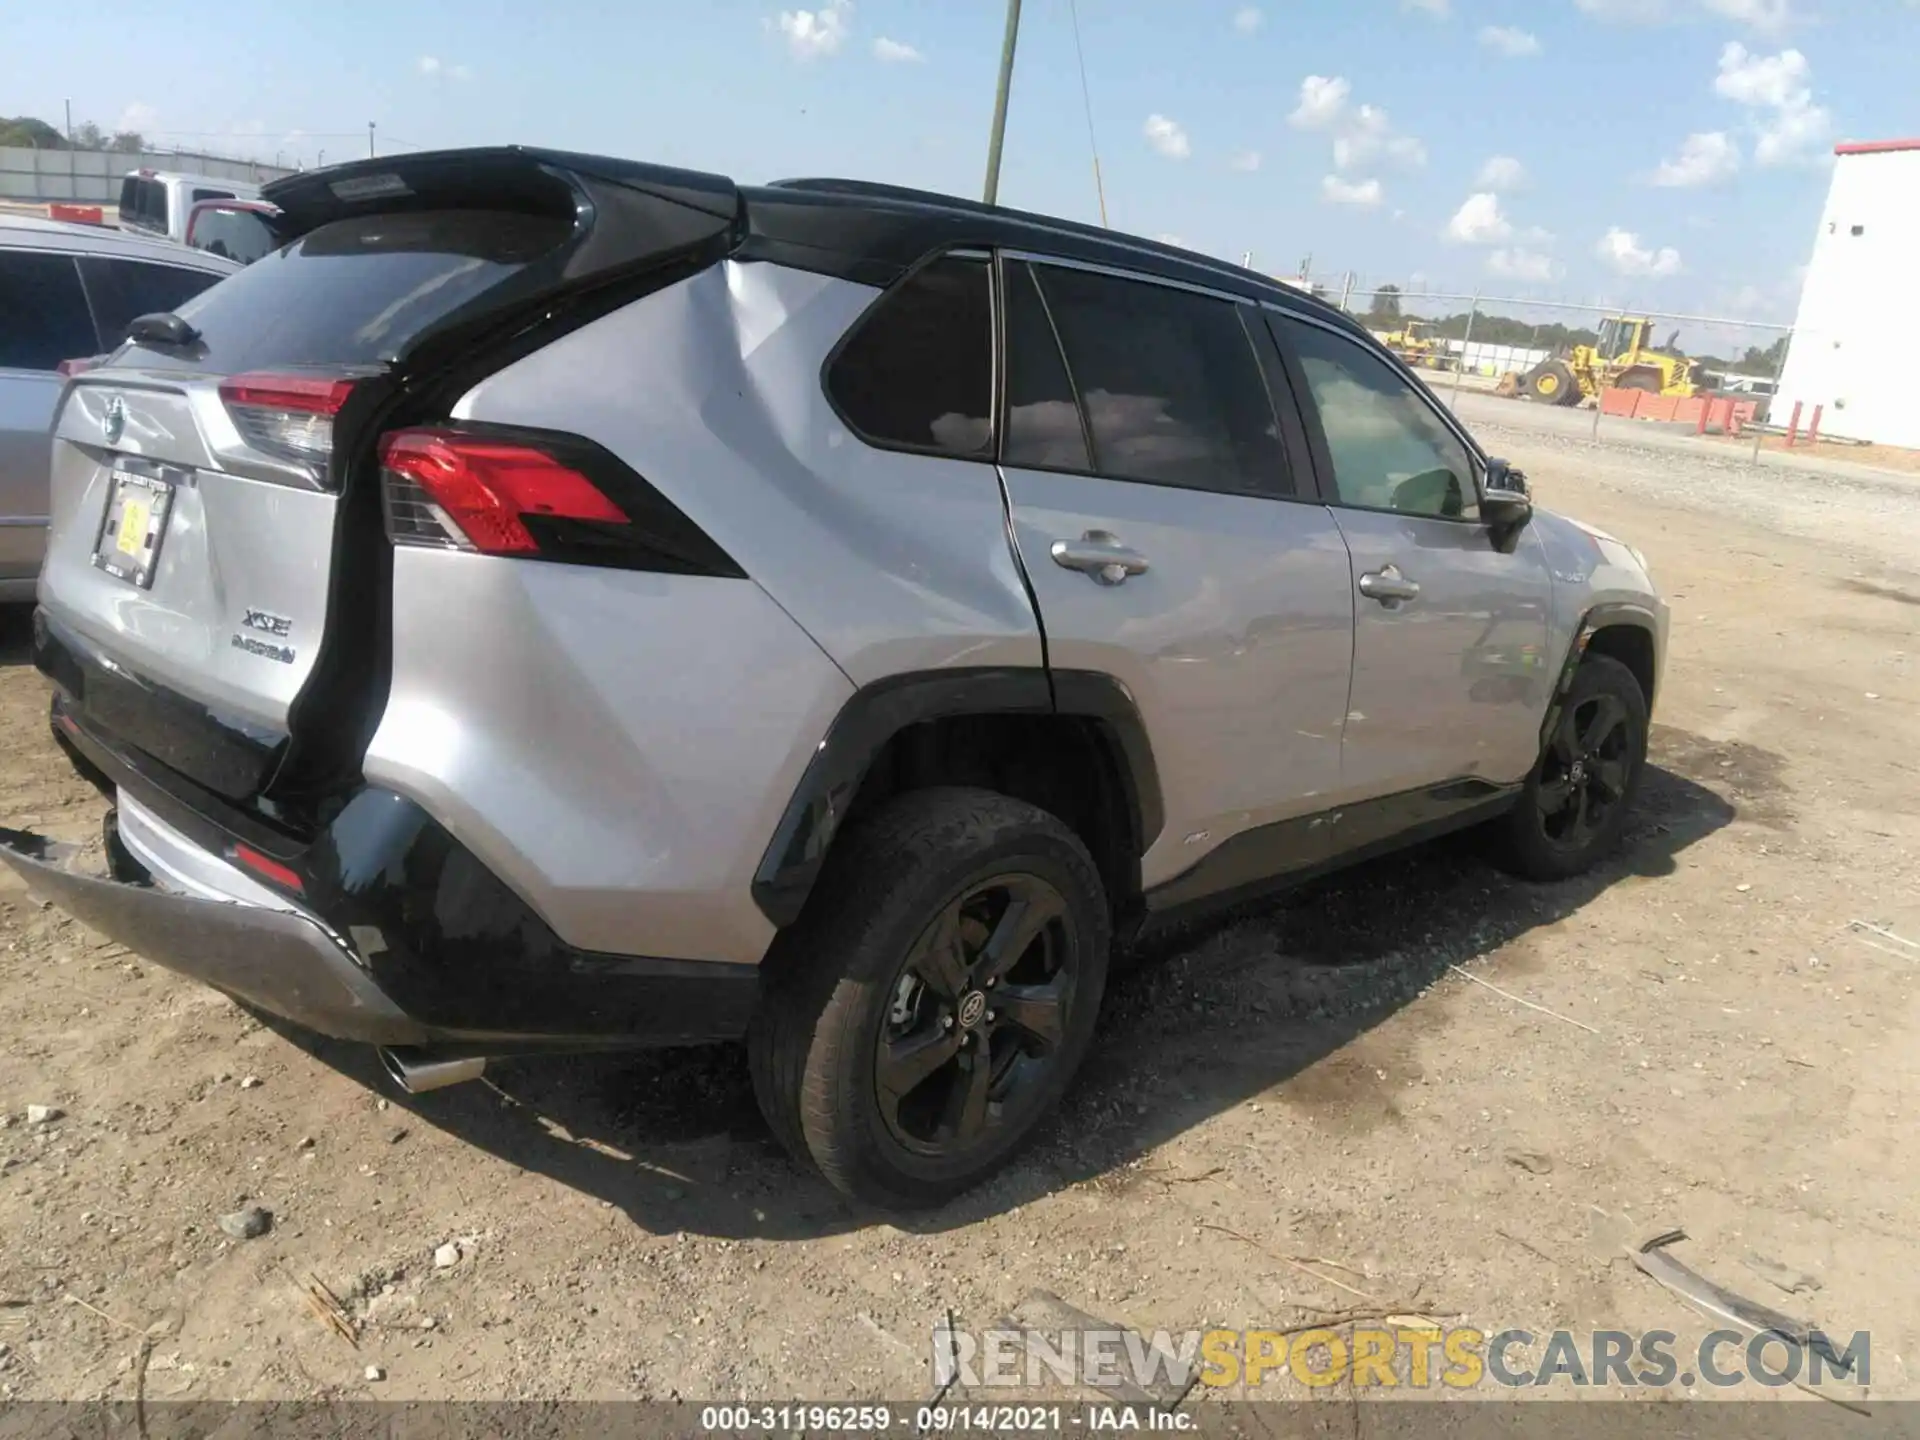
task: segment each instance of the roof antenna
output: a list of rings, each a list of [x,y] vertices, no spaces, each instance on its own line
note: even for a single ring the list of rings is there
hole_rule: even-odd
[[[1108,229],[1108,220],[1101,174],[1085,64],[1077,13],[1076,0],[1068,0],[1074,38],[1093,166],[1094,177],[1102,227]]]

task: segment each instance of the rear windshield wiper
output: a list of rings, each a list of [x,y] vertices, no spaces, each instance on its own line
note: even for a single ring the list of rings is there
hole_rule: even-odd
[[[170,347],[184,347],[193,345],[201,339],[201,332],[179,316],[170,312],[155,312],[136,317],[128,327],[128,339],[144,344],[158,344]]]

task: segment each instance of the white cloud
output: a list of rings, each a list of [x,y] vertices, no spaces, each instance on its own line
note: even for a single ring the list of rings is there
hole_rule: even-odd
[[[1771,166],[1795,162],[1823,145],[1832,130],[1832,116],[1826,108],[1815,103],[1810,84],[1810,68],[1802,52],[1790,48],[1771,56],[1755,54],[1738,42],[1730,42],[1722,49],[1715,84],[1715,92],[1737,103],[1772,112],[1758,123],[1753,155],[1758,163]]]
[[[419,73],[425,76],[435,76],[442,70],[442,63],[438,58],[430,55],[424,55],[419,58],[417,65]]]
[[[1609,229],[1596,245],[1594,254],[1618,274],[1631,277],[1661,278],[1679,273],[1683,266],[1679,252],[1671,247],[1650,248],[1642,245],[1638,235],[1616,226]]]
[[[1542,49],[1541,43],[1534,34],[1516,27],[1509,26],[1487,25],[1479,33],[1479,40],[1482,46],[1510,58],[1522,58],[1539,55]]]
[[[1152,148],[1164,157],[1177,160],[1187,159],[1191,152],[1189,137],[1178,123],[1163,115],[1156,113],[1149,116],[1143,126],[1143,134]]]
[[[1656,186],[1683,188],[1712,184],[1734,175],[1740,167],[1739,147],[1726,132],[1716,131],[1689,134],[1684,140],[1677,156],[1662,161],[1651,177]]]
[[[1332,203],[1371,208],[1380,205],[1384,195],[1383,187],[1378,179],[1350,181],[1335,175],[1328,175],[1323,178],[1321,187],[1323,198]]]
[[[1763,125],[1754,147],[1756,162],[1768,166],[1787,164],[1807,157],[1810,152],[1823,148],[1831,134],[1832,118],[1828,110],[1809,101],[1791,104],[1777,111],[1773,120]]]
[[[1631,23],[1653,23],[1665,19],[1669,8],[1666,0],[1576,0],[1576,7],[1583,12],[1604,20]]]
[[[1490,190],[1471,194],[1452,217],[1442,233],[1442,238],[1451,242],[1469,244],[1489,244],[1508,239],[1512,232],[1512,225],[1500,209],[1498,196]]]
[[[1420,11],[1440,19],[1446,19],[1451,13],[1450,0],[1403,0],[1403,9],[1410,11]]]
[[[431,79],[447,78],[458,81],[467,81],[473,77],[473,72],[467,65],[448,63],[435,56],[423,55],[417,61],[418,72],[424,77]]]
[[[155,107],[140,101],[127,103],[113,129],[114,133],[129,132],[141,133],[153,128],[160,117]]]
[[[1427,162],[1427,152],[1423,143],[1415,137],[1395,133],[1386,111],[1374,106],[1363,104],[1347,114],[1334,141],[1333,154],[1336,167],[1344,170],[1362,166],[1381,156],[1405,165],[1418,166]]]
[[[455,80],[466,81],[473,78],[473,72],[470,67],[463,64],[458,64],[451,66],[448,72]]]
[[[786,40],[790,51],[796,59],[804,61],[833,55],[839,51],[848,34],[853,0],[826,0],[818,10],[781,11],[774,23]]]
[[[883,36],[875,39],[872,49],[875,58],[883,62],[892,63],[920,63],[924,58],[923,54],[912,45]]]
[[[1262,162],[1261,152],[1254,150],[1246,150],[1233,155],[1228,162],[1231,169],[1241,172],[1250,173],[1258,170]]]
[[[1495,191],[1508,191],[1517,189],[1526,183],[1526,175],[1522,163],[1512,156],[1496,155],[1488,159],[1482,166],[1475,183],[1484,189]]]
[[[1499,249],[1490,252],[1487,259],[1487,271],[1497,276],[1532,283],[1541,283],[1556,279],[1561,272],[1561,267],[1548,255],[1523,248]]]
[[[1260,29],[1264,21],[1264,17],[1260,9],[1252,5],[1247,5],[1239,9],[1235,14],[1232,22],[1235,29],[1244,34],[1251,34]]]
[[[1751,53],[1740,42],[1726,43],[1721,53],[1714,88],[1723,97],[1751,106],[1783,107],[1809,97],[1809,67],[1804,55],[1796,49],[1787,49],[1772,57]]]
[[[1324,129],[1333,124],[1343,113],[1351,88],[1345,77],[1328,77],[1309,75],[1301,82],[1299,103],[1289,117],[1289,123],[1301,129]]]
[[[1705,9],[1723,18],[1747,25],[1761,33],[1776,34],[1790,26],[1796,19],[1792,12],[1790,0],[1702,0]]]

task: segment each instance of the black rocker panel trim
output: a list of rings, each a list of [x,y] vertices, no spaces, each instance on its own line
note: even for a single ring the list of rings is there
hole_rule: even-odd
[[[1095,673],[1010,667],[980,667],[903,674],[860,689],[842,708],[788,803],[751,884],[754,902],[775,925],[784,927],[797,919],[825,862],[832,843],[873,761],[899,732],[914,724],[957,717],[1013,714],[1078,716],[1095,721],[1114,742],[1140,853],[1156,838],[1163,823],[1161,792],[1145,726],[1126,690],[1110,677]]]
[[[1264,825],[1232,836],[1183,873],[1148,890],[1144,898],[1148,915],[1155,920],[1187,917],[1196,910],[1231,905],[1490,818],[1513,803],[1522,787],[1465,778]]]

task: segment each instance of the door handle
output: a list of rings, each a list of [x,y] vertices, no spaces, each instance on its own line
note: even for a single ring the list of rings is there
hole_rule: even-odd
[[[1146,556],[1119,543],[1115,536],[1103,530],[1089,530],[1079,541],[1057,540],[1052,543],[1049,553],[1057,565],[1087,574],[1103,585],[1118,585],[1130,576],[1146,572],[1149,567]]]
[[[1395,565],[1387,564],[1378,571],[1366,573],[1359,578],[1358,587],[1363,595],[1388,606],[1415,599],[1420,592],[1420,586],[1402,575]]]

